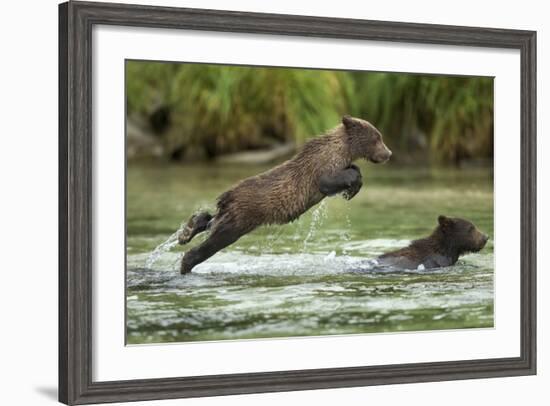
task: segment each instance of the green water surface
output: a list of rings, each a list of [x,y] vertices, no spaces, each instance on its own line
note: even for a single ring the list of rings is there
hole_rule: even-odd
[[[198,166],[130,164],[127,172],[127,340],[128,344],[388,332],[493,327],[493,178],[491,168],[441,169],[362,164],[364,187],[350,202],[338,197],[329,198],[289,225],[262,227],[198,266],[189,275],[181,276],[178,270],[183,247],[168,243],[160,247],[193,212],[200,208],[214,209],[215,198],[238,180],[267,169],[257,166],[199,165]],[[377,271],[367,265],[368,259],[431,233],[439,214],[468,218],[491,237],[483,251],[463,257],[455,266],[439,270]],[[195,238],[185,249],[201,242],[205,234]]]

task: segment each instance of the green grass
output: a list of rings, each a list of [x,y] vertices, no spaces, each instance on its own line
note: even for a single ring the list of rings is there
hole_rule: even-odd
[[[299,145],[309,138],[322,133],[337,125],[345,113],[368,119],[384,133],[387,144],[395,151],[401,152],[394,157],[406,162],[421,156],[438,162],[457,163],[465,159],[492,157],[493,133],[493,78],[359,72],[281,68],[250,67],[176,63],[128,61],[126,67],[127,104],[129,116],[152,127],[162,141],[166,159],[176,156],[208,159],[224,153],[268,147],[276,143],[293,142]]]

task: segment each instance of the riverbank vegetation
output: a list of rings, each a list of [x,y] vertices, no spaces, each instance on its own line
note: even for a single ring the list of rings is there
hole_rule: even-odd
[[[126,64],[126,82],[129,144],[131,129],[138,128],[141,138],[150,138],[144,151],[155,150],[162,160],[208,160],[229,153],[272,148],[282,144],[302,145],[309,138],[322,133],[338,124],[343,113],[367,119],[381,130],[397,161],[429,160],[433,162],[458,164],[465,160],[493,159],[493,78],[471,77],[281,68],[274,68],[133,61]]]

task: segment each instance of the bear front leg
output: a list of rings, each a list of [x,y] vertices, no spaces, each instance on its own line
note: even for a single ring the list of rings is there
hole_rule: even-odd
[[[362,187],[363,184],[362,179],[362,175],[360,171],[359,167],[353,164],[352,163],[348,169],[355,171],[356,173],[355,177],[350,186],[350,187],[343,192],[343,196],[346,200],[350,200],[359,192]]]
[[[352,198],[358,193],[362,186],[362,176],[358,167],[352,164],[351,166],[334,174],[322,176],[319,181],[319,188],[320,192],[327,196],[332,196],[342,192],[345,199],[349,200]]]

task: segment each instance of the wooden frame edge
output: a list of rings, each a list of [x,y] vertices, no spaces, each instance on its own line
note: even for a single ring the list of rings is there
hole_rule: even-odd
[[[536,32],[532,31],[434,25],[240,12],[79,2],[59,4],[59,401],[68,404],[145,400],[343,387],[526,375],[536,374]],[[91,140],[91,33],[93,24],[195,29],[234,32],[339,38],[519,49],[521,56],[521,293],[521,355],[517,358],[306,370],[109,382],[92,382],[91,365],[92,356],[91,325],[91,267],[92,263],[91,216],[92,155]]]

